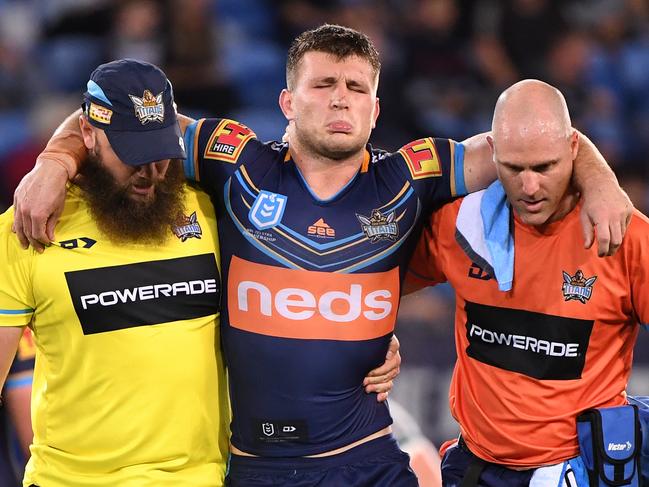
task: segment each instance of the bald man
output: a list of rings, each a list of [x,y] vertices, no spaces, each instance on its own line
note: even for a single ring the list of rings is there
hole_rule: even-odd
[[[500,96],[494,113],[492,133],[488,138],[499,179],[489,188],[446,205],[432,216],[410,265],[407,290],[448,281],[456,291],[455,331],[457,359],[450,389],[450,408],[460,427],[461,437],[443,454],[442,473],[444,487],[576,486],[582,473],[575,418],[587,408],[626,405],[626,387],[631,368],[633,349],[640,323],[649,322],[649,220],[636,210],[619,253],[605,260],[579,243],[579,194],[569,181],[580,140],[577,132],[572,129],[565,99],[557,89],[534,79],[514,84]]]

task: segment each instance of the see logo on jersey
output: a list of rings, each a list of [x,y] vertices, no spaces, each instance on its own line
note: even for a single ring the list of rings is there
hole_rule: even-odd
[[[363,231],[370,240],[371,244],[381,240],[386,239],[394,241],[398,238],[398,226],[396,222],[395,212],[393,210],[384,216],[378,209],[373,209],[370,218],[356,213],[356,215],[361,224],[361,227]]]
[[[307,231],[308,235],[314,236],[322,238],[334,238],[336,234],[335,230],[331,226],[325,222],[323,218],[321,218],[308,227]]]
[[[202,235],[202,230],[197,218],[196,212],[193,212],[191,215],[182,217],[172,229],[173,233],[183,242],[190,238],[194,238],[201,239]]]
[[[577,270],[574,276],[572,276],[568,273],[562,270],[564,280],[562,290],[565,301],[573,300],[577,300],[584,304],[591,298],[593,290],[593,285],[597,278],[597,276],[586,278],[581,270]]]

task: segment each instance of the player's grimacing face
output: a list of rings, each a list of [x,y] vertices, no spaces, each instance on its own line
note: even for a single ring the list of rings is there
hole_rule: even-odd
[[[379,106],[376,94],[378,80],[369,62],[357,56],[339,59],[328,53],[312,51],[305,54],[298,65],[293,88],[281,96],[288,96],[288,104],[282,104],[285,114],[295,125],[295,134],[300,145],[322,156],[333,159],[340,159],[354,155],[363,149],[368,140],[379,113]]]
[[[560,136],[552,138],[547,136],[531,136],[519,137],[519,134],[509,134],[499,139],[494,134],[494,158],[499,178],[507,194],[509,200],[517,216],[523,223],[534,226],[540,226],[562,218],[571,208],[572,197],[569,191],[574,159],[577,152],[577,136],[573,133],[570,137]]]

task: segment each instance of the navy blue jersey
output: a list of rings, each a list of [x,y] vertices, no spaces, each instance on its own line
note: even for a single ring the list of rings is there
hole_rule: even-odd
[[[217,210],[223,273],[225,278],[221,317],[222,341],[229,371],[232,411],[232,444],[243,451],[262,456],[302,456],[325,452],[350,444],[391,424],[387,404],[378,403],[374,394],[366,395],[361,384],[365,375],[384,360],[397,315],[401,282],[424,218],[436,206],[463,192],[463,146],[447,139],[420,139],[391,154],[368,146],[362,167],[353,179],[333,197],[324,201],[314,196],[291,157],[287,143],[260,143],[250,129],[230,119],[201,120],[188,128],[185,137],[188,155],[185,167],[188,178],[198,181],[211,196]]]

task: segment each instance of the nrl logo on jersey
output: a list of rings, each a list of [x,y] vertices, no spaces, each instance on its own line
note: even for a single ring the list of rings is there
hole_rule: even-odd
[[[274,227],[280,223],[286,207],[287,201],[287,196],[271,192],[265,190],[261,190],[255,200],[249,212],[249,221],[259,230],[265,230]]]
[[[190,238],[202,239],[202,230],[200,225],[198,222],[196,212],[193,212],[191,215],[182,217],[172,229],[173,233],[183,242]]]
[[[135,113],[137,117],[143,125],[154,121],[162,123],[164,120],[164,105],[162,100],[163,92],[162,92],[155,97],[150,90],[145,90],[142,99],[129,94],[129,97],[134,105]]]
[[[363,231],[370,240],[371,244],[384,239],[394,241],[398,238],[398,226],[395,220],[396,219],[395,212],[392,211],[385,215],[375,208],[369,217],[358,214],[356,215],[361,224],[361,227]]]
[[[597,276],[586,278],[581,270],[577,270],[574,276],[572,276],[568,273],[562,270],[564,283],[563,281],[562,290],[565,301],[573,300],[577,300],[584,304],[591,298],[593,290],[593,285],[597,278]]]

